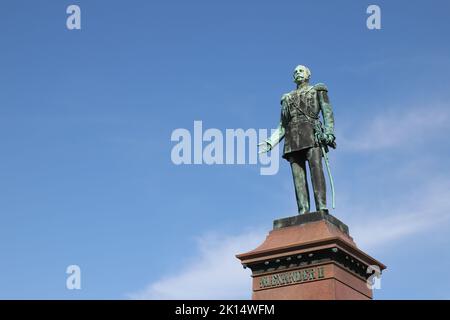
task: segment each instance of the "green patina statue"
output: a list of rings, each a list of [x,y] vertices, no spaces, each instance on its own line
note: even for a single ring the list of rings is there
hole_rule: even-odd
[[[334,208],[334,186],[329,167],[327,152],[329,147],[335,148],[334,119],[332,108],[327,93],[327,87],[320,83],[312,86],[308,83],[312,73],[307,67],[300,65],[295,68],[293,75],[297,88],[281,97],[281,118],[279,126],[270,138],[259,144],[260,153],[268,152],[285,137],[283,157],[289,161],[292,171],[299,214],[310,212],[310,201],[308,185],[306,174],[306,161],[308,161],[313,189],[316,208],[317,211],[327,211],[326,198],[326,184],[321,159],[324,157],[330,181]],[[320,112],[322,114],[323,124],[320,120]]]

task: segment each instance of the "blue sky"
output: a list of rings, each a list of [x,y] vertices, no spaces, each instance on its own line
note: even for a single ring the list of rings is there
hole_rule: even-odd
[[[194,120],[202,120],[204,128],[273,128],[278,124],[280,95],[293,89],[291,72],[298,63],[311,67],[313,82],[326,82],[335,112],[338,149],[330,155],[337,192],[337,208],[331,213],[349,225],[351,233],[360,247],[388,266],[375,297],[381,299],[435,298],[449,300],[450,269],[450,145],[448,137],[450,126],[450,79],[448,1],[272,1],[12,1],[0,3],[0,218],[0,298],[122,299],[133,298],[250,298],[249,270],[243,270],[233,255],[254,247],[263,240],[274,219],[297,213],[289,165],[283,160],[278,175],[260,176],[258,165],[174,165],[171,160],[171,132],[178,128],[192,129]],[[66,7],[72,3],[81,6],[82,30],[69,31],[66,27]],[[67,290],[65,269],[75,263],[82,269],[82,290]],[[382,30],[366,29],[366,7],[378,3],[382,14]]]

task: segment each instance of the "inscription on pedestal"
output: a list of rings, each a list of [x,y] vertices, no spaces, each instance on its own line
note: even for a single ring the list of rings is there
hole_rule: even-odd
[[[319,267],[310,268],[306,269],[280,273],[275,274],[261,277],[259,283],[259,289],[263,289],[268,288],[281,286],[290,284],[301,283],[315,280],[324,278],[324,266],[317,266]]]

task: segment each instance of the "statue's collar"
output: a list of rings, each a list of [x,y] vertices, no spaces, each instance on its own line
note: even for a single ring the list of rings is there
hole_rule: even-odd
[[[306,93],[312,89],[314,87],[310,85],[307,85],[307,86],[299,88],[296,89],[296,90],[299,94]]]

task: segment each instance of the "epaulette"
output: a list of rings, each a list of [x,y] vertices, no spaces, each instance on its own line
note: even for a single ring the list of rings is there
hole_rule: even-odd
[[[328,89],[326,85],[322,83],[319,83],[315,85],[314,86],[313,88],[317,91],[328,91]]]
[[[287,94],[283,94],[280,101],[281,101],[282,104],[284,100],[289,100],[290,96],[290,93],[285,93]]]

